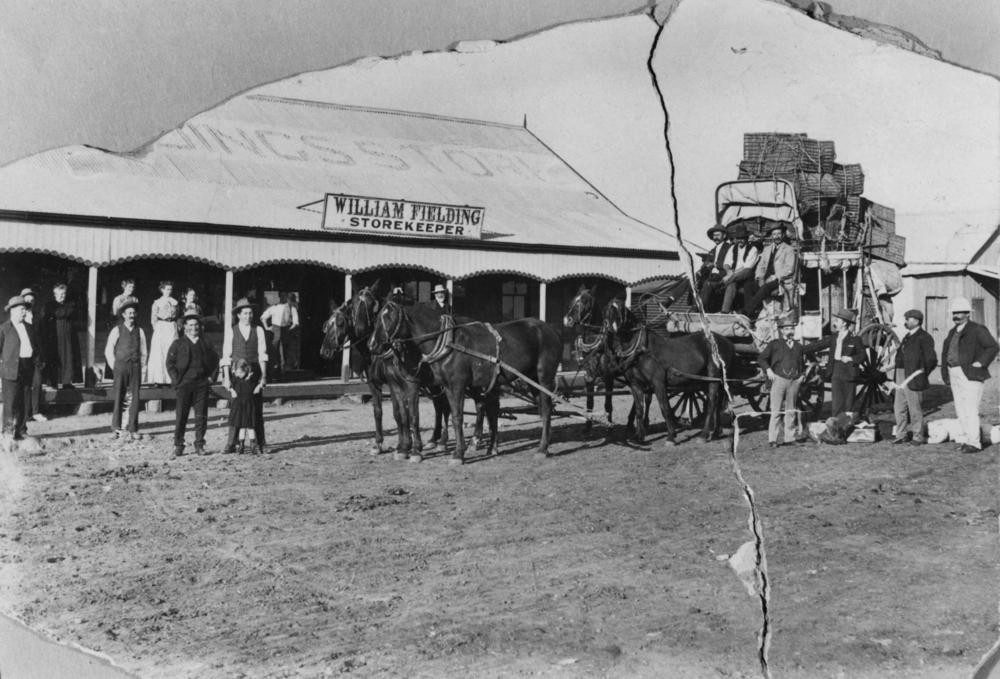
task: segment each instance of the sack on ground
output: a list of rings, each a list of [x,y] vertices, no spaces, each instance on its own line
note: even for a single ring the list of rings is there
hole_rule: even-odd
[[[961,435],[961,426],[958,420],[954,418],[946,418],[931,421],[927,423],[928,443],[941,443],[950,440],[958,440]]]

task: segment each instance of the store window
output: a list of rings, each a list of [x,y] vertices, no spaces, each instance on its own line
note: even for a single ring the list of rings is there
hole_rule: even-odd
[[[502,317],[504,321],[520,319],[526,317],[526,299],[528,290],[528,286],[527,282],[521,281],[505,281],[502,285]]]

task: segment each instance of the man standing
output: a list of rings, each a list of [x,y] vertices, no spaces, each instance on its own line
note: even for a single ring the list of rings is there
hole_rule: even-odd
[[[136,324],[136,308],[139,302],[134,296],[122,301],[119,307],[120,322],[110,331],[104,353],[107,364],[111,367],[114,373],[113,392],[115,397],[112,420],[112,428],[115,439],[136,439],[141,438],[138,432],[139,389],[145,375],[148,358],[145,332]],[[127,433],[121,429],[123,405],[127,391],[129,396]]]
[[[760,257],[760,253],[756,245],[749,243],[746,225],[738,224],[729,231],[732,242],[725,257],[725,273],[720,284],[725,287],[724,300],[721,309],[722,313],[728,313],[732,311],[738,289],[743,292],[744,302],[753,297],[757,290],[755,282],[756,267]]]
[[[846,412],[854,412],[855,402],[855,392],[859,368],[867,356],[863,340],[851,331],[856,319],[856,313],[849,309],[840,309],[831,319],[833,334],[803,347],[804,353],[808,355],[824,350],[831,350],[827,364],[825,378],[831,381],[831,416],[835,417]]]
[[[249,378],[254,384],[254,408],[255,436],[259,453],[265,452],[265,439],[263,421],[263,390],[266,386],[268,373],[268,357],[264,332],[260,326],[253,324],[253,307],[247,298],[242,298],[234,305],[234,312],[237,316],[237,323],[225,337],[220,364],[223,374],[223,386],[228,392],[232,386],[230,373],[232,364],[236,359],[242,359],[247,362],[251,374]],[[224,453],[235,453],[236,443],[234,429],[230,427],[230,437],[227,441]]]
[[[265,330],[272,333],[272,346],[274,359],[277,364],[278,372],[289,368],[291,331],[299,325],[298,310],[289,303],[287,294],[283,292],[279,294],[279,302],[267,308],[260,316],[260,321],[263,325]]]
[[[781,337],[770,341],[758,356],[758,363],[766,372],[771,381],[770,398],[771,417],[768,436],[770,447],[779,447],[778,439],[782,428],[782,410],[784,410],[783,422],[784,426],[784,443],[789,444],[798,440],[799,430],[798,393],[802,380],[805,364],[802,344],[794,338],[795,329],[798,324],[798,319],[794,310],[780,315],[777,321]]]
[[[983,382],[989,378],[988,366],[997,356],[999,346],[986,327],[970,320],[971,305],[968,299],[960,297],[951,300],[950,309],[954,325],[944,340],[941,358],[943,381],[951,387],[957,416],[962,430],[960,453],[977,453],[982,449],[979,410],[983,389]]]
[[[20,294],[27,304],[24,321],[34,329],[38,344],[36,350],[33,374],[29,391],[30,397],[26,400],[25,409],[26,417],[38,422],[45,422],[48,418],[41,412],[42,372],[45,366],[45,339],[44,332],[40,332],[40,325],[35,323],[34,315],[35,303],[35,296],[32,288],[24,288]]]
[[[745,304],[745,313],[754,318],[757,310],[763,303],[763,301],[780,289],[783,301],[783,307],[786,311],[795,307],[798,266],[798,256],[791,244],[786,241],[786,229],[791,227],[791,223],[778,221],[770,224],[765,231],[769,241],[758,258],[755,274],[755,280],[758,290]]]
[[[189,414],[193,405],[194,413],[195,454],[206,455],[205,442],[210,386],[219,364],[219,358],[212,346],[202,336],[202,324],[200,315],[194,312],[186,312],[183,318],[183,336],[175,340],[169,348],[166,360],[167,371],[176,392],[175,424],[173,457],[184,455],[184,436]]]
[[[445,314],[452,314],[452,307],[448,290],[443,284],[437,283],[432,290],[432,307],[440,313]]]
[[[74,326],[76,311],[75,303],[67,300],[67,285],[60,283],[53,287],[53,300],[45,306],[43,321],[45,344],[49,352],[50,365],[49,378],[54,387],[64,389],[71,388],[74,380],[76,336]]]
[[[938,364],[932,336],[922,328],[923,315],[921,311],[914,309],[904,313],[904,323],[907,329],[896,355],[895,365],[897,386],[894,397],[894,409],[896,424],[896,433],[893,444],[901,444],[909,440],[915,445],[923,445],[926,441],[924,433],[922,408],[923,394],[929,385],[928,377]]]
[[[26,400],[30,398],[31,387],[35,369],[35,362],[38,351],[38,346],[32,326],[24,321],[29,305],[21,295],[10,298],[4,310],[9,312],[9,319],[0,326],[0,388],[2,392],[3,413],[2,434],[2,448],[9,452],[13,441],[24,439],[26,432]]]

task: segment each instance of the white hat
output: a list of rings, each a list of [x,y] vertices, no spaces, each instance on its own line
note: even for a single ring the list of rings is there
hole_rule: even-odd
[[[965,313],[971,313],[971,305],[969,299],[962,297],[957,297],[951,300],[949,312],[954,313],[964,312]]]
[[[448,291],[446,287],[442,284],[441,285],[440,283],[435,285],[432,291],[432,294],[435,294],[439,292],[447,293]]]

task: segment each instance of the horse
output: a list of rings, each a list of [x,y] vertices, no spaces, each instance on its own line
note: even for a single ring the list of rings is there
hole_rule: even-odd
[[[589,289],[582,284],[571,301],[563,320],[564,326],[568,328],[580,327],[600,330],[597,334],[586,340],[583,335],[577,337],[574,347],[574,358],[583,369],[587,413],[593,412],[595,396],[595,386],[599,380],[604,386],[604,407],[609,430],[613,427],[613,391],[616,378],[623,377],[619,370],[611,352],[607,351],[608,334],[606,323],[599,326],[592,325],[588,322],[597,312],[595,301],[596,285]],[[634,404],[630,410],[627,421],[627,429],[632,430],[636,411]],[[589,432],[593,422],[588,418],[585,425],[585,431]],[[647,407],[646,424],[648,428],[648,406],[652,397],[648,394],[646,402]]]
[[[668,389],[701,388],[707,383],[707,405],[702,434],[708,442],[721,435],[721,410],[724,405],[721,384],[724,365],[728,374],[732,375],[735,353],[733,345],[727,338],[713,333],[721,365],[715,359],[708,338],[701,332],[674,337],[650,331],[646,324],[639,321],[622,301],[615,300],[604,310],[604,321],[611,336],[610,346],[632,392],[636,409],[636,439],[640,444],[644,441],[646,430],[645,414],[647,407],[643,395],[655,394],[667,427],[667,445],[676,445],[676,423],[668,402]]]
[[[486,452],[488,456],[497,452],[497,421],[499,413],[499,387],[519,379],[514,370],[551,392],[555,386],[555,376],[562,348],[558,334],[544,322],[531,318],[492,325],[474,321],[455,324],[453,318],[423,305],[406,308],[396,303],[387,303],[379,315],[379,327],[373,334],[369,344],[372,351],[384,351],[393,343],[412,343],[423,355],[421,362],[430,366],[435,382],[445,388],[452,411],[455,443],[451,464],[463,464],[466,449],[463,428],[464,399],[467,392],[480,403],[491,430]],[[549,394],[530,385],[537,396],[543,432],[535,457],[547,457],[552,408]]]
[[[377,281],[373,286],[363,288],[333,312],[320,351],[322,357],[330,360],[350,342],[350,348],[356,350],[357,362],[352,361],[352,367],[364,374],[371,398],[375,427],[375,441],[370,452],[376,455],[384,452],[383,444],[384,440],[382,421],[382,386],[388,383],[390,376],[386,372],[386,365],[379,357],[373,356],[366,341],[371,334],[376,315],[380,307],[376,292],[378,285]],[[435,411],[435,429],[427,451],[447,444],[448,436],[447,426],[450,409],[446,396],[440,392],[432,397]],[[394,401],[394,417],[399,425],[403,413],[397,412]],[[402,429],[397,426],[402,447],[404,435]],[[401,448],[397,447],[396,457],[401,457]]]

